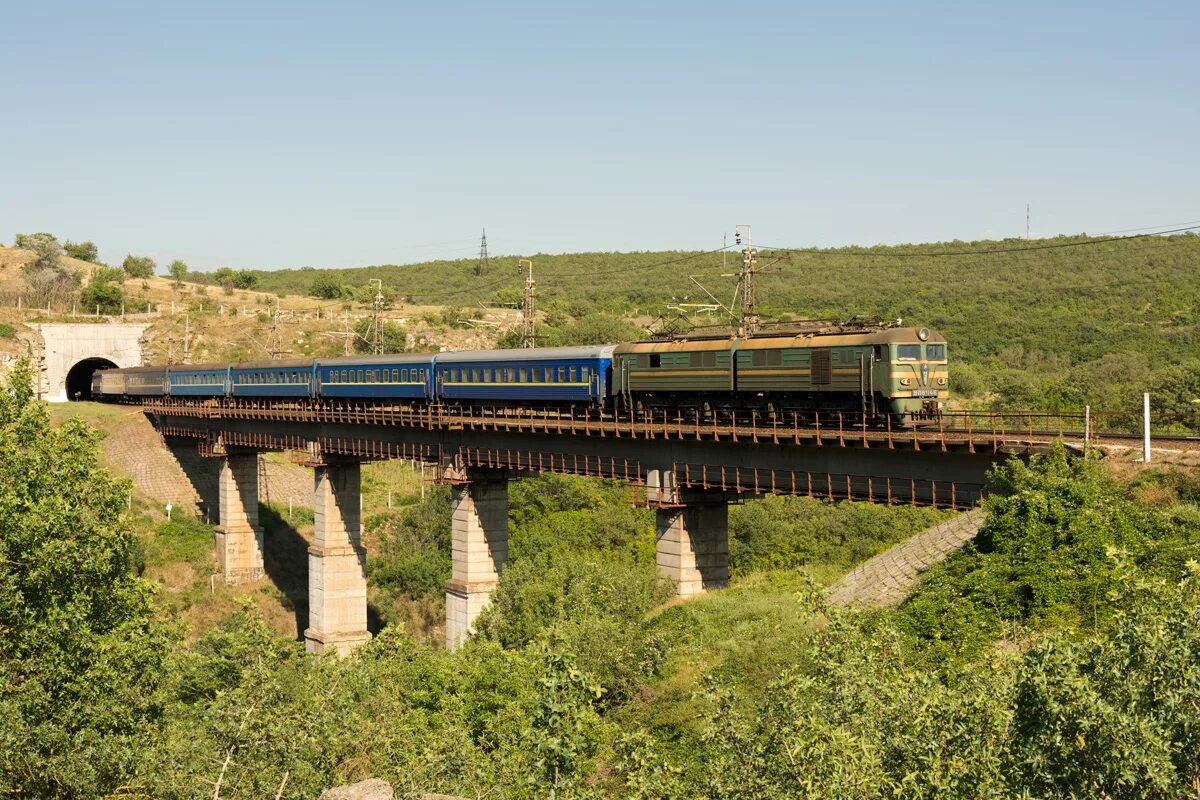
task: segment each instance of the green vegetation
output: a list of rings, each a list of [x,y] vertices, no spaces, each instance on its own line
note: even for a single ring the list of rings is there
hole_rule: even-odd
[[[129,253],[124,260],[121,267],[127,276],[133,278],[148,278],[154,275],[156,264],[150,257],[144,256],[135,256]]]
[[[227,293],[232,293],[233,289],[254,289],[258,284],[258,275],[248,270],[240,270],[236,271],[228,267],[221,267],[214,272],[212,276],[216,283],[224,288]]]
[[[183,281],[187,279],[189,271],[188,265],[181,260],[176,259],[172,261],[168,267],[168,273],[172,278],[177,289],[181,286]]]
[[[80,301],[85,311],[106,314],[116,314],[121,312],[125,301],[122,279],[125,273],[121,270],[99,266],[94,270],[91,278],[80,294]]]
[[[1192,501],[1165,511],[1140,503],[1128,489],[1112,482],[1097,459],[1069,460],[1061,447],[1027,467],[1016,460],[995,475],[1000,495],[988,501],[989,519],[979,538],[930,572],[918,593],[900,609],[898,620],[930,663],[951,666],[979,656],[983,649],[1017,625],[1061,626],[1091,630],[1114,613],[1108,595],[1114,584],[1114,573],[1126,561],[1148,576],[1175,578],[1185,573],[1185,563],[1200,551],[1200,511],[1194,504],[1200,486],[1176,473],[1156,478]]]
[[[16,330],[13,325],[6,323],[0,323],[0,339],[14,339],[16,336]]]
[[[77,420],[54,428],[28,388],[29,367],[22,365],[0,399],[0,711],[0,792],[29,797],[314,797],[325,787],[375,776],[388,780],[407,798],[431,791],[500,798],[987,797],[1191,798],[1200,775],[1199,681],[1194,664],[1200,648],[1200,481],[1181,472],[1145,473],[1128,486],[1112,480],[1094,459],[1069,460],[1064,450],[997,469],[987,525],[974,545],[936,569],[904,606],[871,613],[826,608],[821,585],[866,556],[944,517],[942,513],[796,500],[753,501],[731,511],[732,588],[685,602],[667,601],[671,589],[656,575],[652,511],[630,507],[628,491],[617,484],[549,475],[513,482],[510,492],[510,561],[474,638],[452,654],[407,627],[440,600],[449,570],[449,489],[403,496],[367,518],[372,598],[394,600],[392,624],[350,659],[307,657],[300,643],[276,637],[247,605],[189,641],[175,613],[202,595],[163,602],[139,574],[183,564],[203,576],[212,568],[210,528],[194,520],[159,521],[136,536],[142,509],[126,512],[128,483],[111,479],[96,463],[96,435]],[[278,508],[262,507],[271,549],[293,530]],[[371,507],[379,510],[379,486],[370,486]]]
[[[66,255],[79,260],[94,263],[99,263],[99,258],[98,249],[95,243],[90,241],[74,242],[67,240],[62,244]]]
[[[383,353],[403,353],[407,348],[407,335],[405,330],[401,325],[384,319],[379,327]],[[372,353],[374,340],[373,322],[372,318],[365,318],[356,322],[354,326],[354,346],[357,352],[364,353]]]
[[[761,251],[759,296],[765,318],[874,316],[928,325],[942,331],[952,344],[954,391],[999,408],[1095,409],[1134,410],[1141,392],[1150,390],[1161,413],[1200,412],[1199,362],[1196,357],[1200,280],[1193,266],[1200,257],[1200,236],[1179,235],[1030,250],[1027,240],[960,242],[815,251]],[[540,308],[547,314],[542,340],[555,343],[556,319],[581,321],[595,312],[621,319],[659,317],[674,298],[702,296],[686,276],[694,275],[719,297],[730,296],[734,255],[668,252],[664,253],[594,253],[536,256]],[[402,289],[411,302],[425,304],[514,303],[521,299],[515,258],[494,258],[495,279],[477,278],[471,259],[320,271],[309,268],[255,273],[263,290],[335,298],[347,295],[345,287],[366,287],[374,277]],[[1094,241],[1085,236],[1068,236],[1034,243],[1059,246]],[[633,334],[628,328],[605,331],[609,340]],[[564,342],[588,341],[588,336],[564,336]]]
[[[62,263],[63,247],[56,237],[48,233],[16,234],[15,245],[33,254],[33,258],[24,264],[22,268],[32,304],[60,304],[68,301],[78,290],[81,277],[76,270],[71,269]]]

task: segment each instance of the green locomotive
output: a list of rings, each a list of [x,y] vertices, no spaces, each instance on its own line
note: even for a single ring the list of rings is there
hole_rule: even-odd
[[[705,416],[725,410],[755,409],[770,413],[840,411],[861,414],[864,419],[880,421],[889,416],[905,425],[936,421],[949,395],[946,338],[925,328],[879,325],[864,327],[831,325],[791,332],[767,332],[747,338],[715,337],[618,344],[613,355],[613,389],[630,407],[682,409]]]

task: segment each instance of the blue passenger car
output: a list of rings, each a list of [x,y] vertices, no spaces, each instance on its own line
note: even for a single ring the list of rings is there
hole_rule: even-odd
[[[609,393],[613,345],[598,346],[475,351],[437,354],[435,366],[435,392],[439,398],[451,401],[500,402],[515,404],[533,402],[591,403],[603,406]]]
[[[234,397],[302,398],[312,396],[314,371],[314,361],[306,359],[234,363],[229,366],[229,380],[230,394]]]
[[[316,360],[317,394],[323,398],[404,398],[418,400],[426,400],[432,397],[432,386],[434,355],[428,354],[400,354],[322,359]]]
[[[229,363],[211,363],[195,365],[176,365],[168,368],[168,378],[169,394],[173,396],[196,397],[208,397],[225,396],[228,390],[229,372]]]

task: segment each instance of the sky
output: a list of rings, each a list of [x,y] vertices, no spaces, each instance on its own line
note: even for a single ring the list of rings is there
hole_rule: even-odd
[[[1200,221],[1200,3],[1187,2],[737,2],[470,3],[344,2],[47,2],[4,2],[0,46],[0,240],[35,230],[99,244],[102,259],[117,264],[129,253],[150,255],[162,266],[178,257],[194,268],[338,267],[476,256],[484,227],[492,255],[714,248],[739,224],[751,224],[755,244],[802,247],[1023,237],[1028,202],[1033,235],[1100,233]]]

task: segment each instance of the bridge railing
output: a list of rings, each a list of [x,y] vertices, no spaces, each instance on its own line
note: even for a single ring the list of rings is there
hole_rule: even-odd
[[[1054,440],[1132,443],[1141,436],[1141,416],[1126,412],[1069,412],[954,410],[933,417],[873,415],[855,411],[811,411],[719,410],[711,415],[659,409],[609,411],[597,408],[568,408],[458,407],[420,404],[410,405],[351,400],[343,402],[299,400],[203,400],[171,397],[145,400],[146,409],[164,415],[253,420],[446,429],[641,439],[684,439],[757,443],[905,447],[1010,447]],[[1200,415],[1153,416],[1151,436],[1190,444],[1200,427]]]

